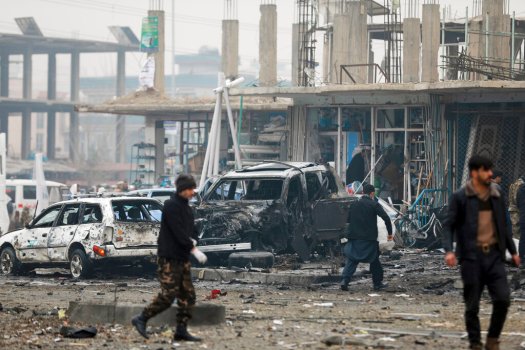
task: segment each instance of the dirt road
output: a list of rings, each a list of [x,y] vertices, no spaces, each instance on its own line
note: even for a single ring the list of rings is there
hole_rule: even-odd
[[[195,281],[199,301],[205,301],[211,290],[217,287],[228,294],[208,302],[226,305],[227,323],[214,327],[193,327],[192,331],[206,340],[201,345],[179,344],[180,349],[324,349],[330,347],[324,343],[344,343],[329,348],[427,349],[460,349],[469,347],[463,336],[463,308],[458,271],[445,268],[442,263],[442,256],[414,252],[404,254],[399,260],[383,259],[389,291],[372,292],[370,275],[361,269],[358,277],[350,284],[350,292],[341,292],[336,284],[314,285],[306,288],[283,285],[244,284],[240,281],[215,282]],[[124,277],[118,271],[105,278],[76,282],[63,275],[7,278],[0,278],[0,349],[172,349],[171,332],[168,328],[152,328],[153,336],[145,341],[128,325],[99,324],[95,325],[100,333],[93,339],[74,340],[61,337],[57,332],[64,323],[79,327],[90,326],[86,324],[73,324],[65,318],[60,318],[70,301],[83,301],[148,303],[156,292],[158,285],[153,274],[127,270]],[[513,290],[513,300],[503,338],[502,349],[521,349],[525,338],[525,290],[522,284],[521,289]],[[487,294],[483,298],[481,313],[482,324],[485,330],[490,317],[491,307]],[[515,269],[510,269],[509,278],[517,273]]]

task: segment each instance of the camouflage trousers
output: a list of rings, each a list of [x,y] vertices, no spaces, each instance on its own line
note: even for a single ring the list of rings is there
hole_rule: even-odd
[[[186,326],[191,317],[191,308],[195,305],[196,297],[195,291],[191,277],[191,262],[176,261],[164,258],[158,258],[158,272],[161,289],[160,293],[155,297],[151,304],[146,307],[143,312],[143,316],[148,320],[167,309],[171,306],[175,299],[177,299],[178,310],[177,315],[177,325],[182,325]]]
[[[520,238],[520,231],[519,212],[517,211],[512,211],[511,213],[510,211],[510,216],[511,220],[513,237],[514,238],[519,240]]]

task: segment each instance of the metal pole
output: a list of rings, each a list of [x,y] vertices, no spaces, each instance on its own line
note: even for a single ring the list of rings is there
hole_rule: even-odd
[[[511,79],[513,73],[515,61],[515,11],[513,11],[512,21],[512,25],[511,44],[511,70],[510,75],[511,73]]]
[[[175,98],[176,90],[175,73],[176,69],[175,52],[175,0],[173,0],[172,3],[172,56],[172,79],[171,84],[173,98],[174,96]]]
[[[446,54],[445,47],[445,33],[446,13],[446,8],[443,8],[443,15],[442,32],[441,37],[442,35],[442,49],[442,80],[444,81],[446,80],[445,73],[445,58]]]
[[[232,138],[235,157],[235,164],[237,169],[242,169],[242,163],[240,150],[234,124],[233,116],[229,99],[228,87],[225,87],[224,92],[224,99],[226,106],[228,119]]]
[[[222,113],[222,103],[223,93],[222,91],[218,93],[219,106],[218,110],[216,130],[214,150],[215,154],[214,153],[213,171],[213,175],[218,175],[219,173],[220,148],[221,146]]]
[[[218,111],[218,105],[220,102],[217,97],[213,116],[209,134],[208,139],[203,167],[200,180],[200,187],[202,187],[207,177],[211,176],[211,159],[214,153],[212,149],[214,144],[215,131],[216,123],[216,115]]]
[[[488,62],[489,48],[489,18],[488,14],[489,13],[485,14],[485,62]]]

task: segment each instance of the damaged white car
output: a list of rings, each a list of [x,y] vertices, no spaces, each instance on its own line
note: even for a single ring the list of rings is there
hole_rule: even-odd
[[[114,198],[83,198],[54,204],[46,209],[23,229],[11,232],[0,237],[0,274],[9,275],[20,273],[30,267],[43,267],[57,265],[68,265],[73,278],[88,277],[93,271],[94,265],[106,262],[115,263],[121,261],[130,262],[134,260],[153,260],[156,255],[162,209],[162,205],[156,199],[116,197]]]

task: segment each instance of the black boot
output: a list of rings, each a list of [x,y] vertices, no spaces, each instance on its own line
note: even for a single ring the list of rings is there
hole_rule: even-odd
[[[183,340],[184,341],[194,342],[198,342],[202,341],[202,339],[197,337],[192,336],[187,330],[187,327],[184,325],[178,325],[176,329],[176,332],[174,336],[174,340],[177,341]]]
[[[386,283],[381,282],[378,284],[374,284],[374,288],[373,286],[374,291],[378,291],[386,289],[388,286],[388,284]]]
[[[132,324],[135,328],[144,338],[149,339],[146,328],[147,328],[147,322],[148,320],[144,317],[142,313],[141,314],[134,317],[131,322]]]

